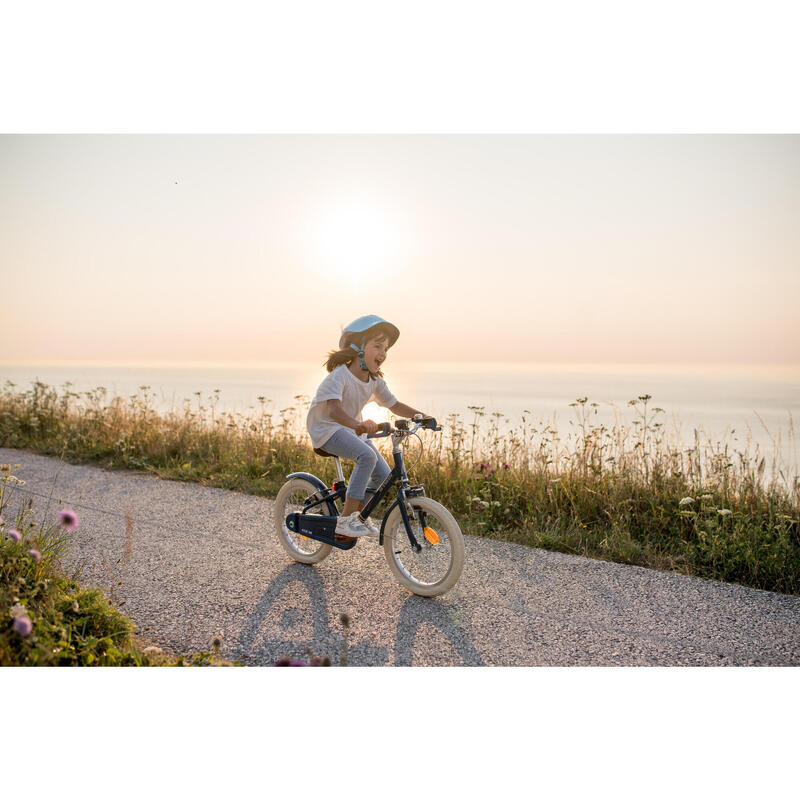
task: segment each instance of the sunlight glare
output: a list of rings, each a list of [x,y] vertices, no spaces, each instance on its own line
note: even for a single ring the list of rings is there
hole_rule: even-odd
[[[379,274],[385,275],[397,246],[396,233],[386,216],[372,204],[357,202],[346,202],[330,208],[316,221],[309,239],[310,265],[315,272],[335,281],[344,281],[351,286],[373,279]]]
[[[366,420],[370,419],[377,423],[385,422],[389,422],[389,410],[372,401],[365,405],[362,411],[362,419]]]

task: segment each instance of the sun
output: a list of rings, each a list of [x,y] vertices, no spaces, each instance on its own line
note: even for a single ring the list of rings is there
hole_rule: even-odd
[[[377,206],[363,202],[350,201],[335,204],[326,209],[314,220],[308,241],[310,266],[314,272],[335,281],[343,281],[353,286],[370,280],[378,274],[385,275],[392,261],[396,248],[396,234],[388,218]]]

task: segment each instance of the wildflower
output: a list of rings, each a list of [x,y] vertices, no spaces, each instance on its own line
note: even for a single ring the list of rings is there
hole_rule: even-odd
[[[297,659],[292,659],[287,656],[282,656],[275,662],[275,666],[281,667],[290,666],[307,666],[305,662],[301,660]]]
[[[718,509],[718,514],[722,516],[726,516],[732,514],[732,511],[728,509]]]
[[[38,550],[34,549],[28,550],[28,554],[33,558],[36,563],[39,563],[41,559],[41,554]]]
[[[679,502],[679,507],[684,507],[692,504],[695,502],[694,498],[690,497],[683,497]]]
[[[483,504],[479,503],[477,504],[476,505],[476,509],[477,511],[481,511],[485,509],[485,507]]]
[[[711,500],[713,499],[713,495],[708,494],[705,494],[701,495],[700,499],[705,500]]]
[[[8,534],[9,538],[16,542],[20,541],[22,537],[19,531],[15,529],[9,529]]]
[[[58,514],[59,523],[68,531],[73,531],[77,529],[79,525],[79,521],[75,512],[69,509],[62,509]]]
[[[18,617],[27,615],[26,607],[19,603],[17,603],[11,607],[10,612],[9,611],[11,617],[16,619]]]
[[[32,631],[32,624],[29,618],[25,615],[22,615],[15,618],[13,628],[16,633],[23,637],[27,637]]]
[[[502,468],[503,466],[503,469],[507,470],[509,469],[509,465],[507,463],[503,463]]]

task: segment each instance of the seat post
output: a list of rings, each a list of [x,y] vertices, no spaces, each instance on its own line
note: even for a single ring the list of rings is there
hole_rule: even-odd
[[[345,481],[340,459],[337,455],[335,458],[335,463],[337,471],[339,481]]]

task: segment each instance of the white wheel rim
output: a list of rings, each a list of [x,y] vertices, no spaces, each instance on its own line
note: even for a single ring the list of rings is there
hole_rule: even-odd
[[[416,554],[411,547],[404,525],[401,518],[390,533],[391,541],[392,558],[399,572],[410,582],[417,586],[427,588],[434,587],[446,578],[453,566],[455,556],[452,543],[444,521],[439,519],[434,513],[426,510],[426,515],[435,520],[434,528],[439,536],[440,544],[432,545],[425,537],[421,525],[416,517],[410,521],[415,538],[422,549]]]

